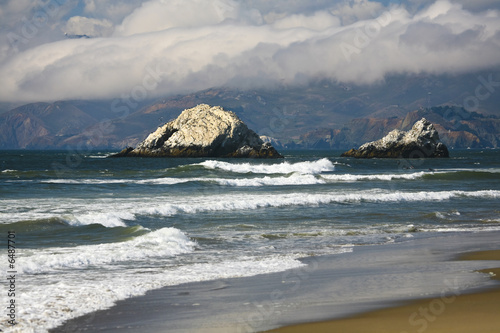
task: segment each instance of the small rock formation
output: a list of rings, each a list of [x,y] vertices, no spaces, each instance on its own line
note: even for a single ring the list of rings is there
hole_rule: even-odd
[[[263,142],[255,132],[251,130],[232,112],[223,110],[221,107],[202,104],[193,108],[184,110],[178,118],[160,127],[149,136],[135,148],[129,147],[110,157],[236,157],[265,158],[283,158],[271,144]]]
[[[449,157],[449,153],[447,147],[440,141],[438,133],[432,124],[423,117],[413,125],[412,129],[406,132],[395,129],[382,139],[364,144],[357,149],[352,149],[340,155],[343,157],[369,158],[414,158]]]

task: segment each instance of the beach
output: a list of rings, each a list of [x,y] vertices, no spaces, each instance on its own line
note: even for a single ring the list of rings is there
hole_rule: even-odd
[[[11,332],[121,331],[126,328],[144,332],[258,332],[297,324],[345,318],[455,291],[473,291],[495,285],[488,275],[474,271],[498,267],[496,260],[456,260],[462,253],[500,249],[498,202],[500,195],[500,155],[495,151],[455,151],[452,158],[412,161],[414,168],[402,168],[398,159],[375,159],[363,160],[340,157],[336,151],[290,151],[280,160],[208,159],[111,159],[106,151],[80,156],[79,163],[67,168],[54,168],[69,161],[66,151],[0,152],[6,164],[0,175],[0,233],[16,236],[16,291],[15,300],[2,293],[0,300],[3,304],[16,301],[16,325],[10,325],[6,315],[0,322],[0,329]],[[7,258],[5,247],[0,254]]]
[[[278,333],[314,332],[401,332],[457,333],[464,332],[499,332],[500,318],[498,309],[500,308],[500,283],[498,285],[475,292],[465,291],[446,294],[396,307],[366,313],[346,318],[323,322],[300,324],[267,331]],[[460,260],[500,260],[500,250],[467,253],[459,257]],[[500,268],[485,269],[478,271],[490,275],[493,280],[500,280]]]
[[[51,332],[66,332],[72,329],[88,331],[116,332],[126,329],[148,332],[258,332],[280,327],[272,332],[498,332],[498,308],[500,291],[498,282],[490,278],[489,272],[499,273],[499,232],[492,233],[456,234],[410,241],[405,244],[358,247],[353,252],[304,260],[306,266],[286,272],[181,285],[152,291],[143,296],[122,301],[110,309],[96,312],[70,321]]]

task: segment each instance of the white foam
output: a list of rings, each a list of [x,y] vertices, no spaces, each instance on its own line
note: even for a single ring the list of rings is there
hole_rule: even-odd
[[[81,246],[52,249],[38,249],[36,251],[29,251],[30,255],[21,259],[17,265],[17,270],[21,273],[29,274],[53,272],[53,271],[67,268],[76,269],[88,268],[90,266],[98,266],[134,260],[142,260],[148,258],[173,256],[194,251],[196,243],[191,241],[186,235],[179,230],[174,228],[163,228],[124,242],[93,245],[85,245]]]
[[[415,172],[417,173],[403,174],[369,174],[365,175],[359,174],[353,175],[355,174],[335,174],[321,175],[322,178],[329,180],[336,181],[351,182],[369,180],[375,180],[388,181],[401,179],[406,180],[413,180],[421,178],[427,174],[433,174],[433,172]]]
[[[42,183],[57,184],[87,184],[91,185],[104,184],[116,184],[131,183],[135,182],[133,180],[125,179],[46,179],[48,180],[43,180],[39,181]]]
[[[9,173],[18,172],[18,170],[6,169],[1,171],[3,173]]]
[[[166,178],[144,179],[108,179],[104,178],[102,179],[54,179],[42,180],[41,183],[64,184],[86,184],[90,185],[111,184],[151,184],[170,185],[189,182],[192,181],[207,180],[207,178]]]
[[[163,178],[148,179],[138,180],[132,180],[129,182],[133,182],[137,184],[148,184],[167,185],[171,185],[184,183],[191,182],[202,181],[206,181],[210,179],[206,178],[177,178],[165,177]]]
[[[156,204],[140,208],[135,212],[139,214],[156,214],[168,216],[183,213],[194,213],[210,211],[222,211],[247,210],[270,207],[301,206],[311,206],[323,204],[340,203],[371,202],[413,202],[418,201],[427,202],[448,200],[461,197],[478,198],[500,198],[500,191],[486,190],[488,191],[467,191],[411,192],[391,192],[380,190],[365,191],[348,193],[315,193],[311,194],[303,193],[275,194],[249,195],[239,194],[223,195],[213,198],[209,196],[193,197],[192,196],[189,203],[170,203]]]
[[[300,185],[307,185],[324,184],[325,182],[324,180],[317,178],[313,175],[292,174],[291,176],[287,177],[270,177],[243,179],[223,179],[219,178],[214,180],[220,185],[235,186],[277,186]]]
[[[436,212],[434,213],[437,218],[441,219],[448,220],[452,219],[453,216],[460,216],[461,214],[460,212],[455,210],[456,211],[446,212]]]
[[[442,219],[447,219],[447,218],[444,214],[440,212],[436,212],[435,214],[437,218]]]
[[[461,232],[470,232],[472,228],[462,227],[455,227],[441,226],[437,226],[439,227],[431,228],[424,228],[420,229],[420,231],[427,232],[438,232],[442,233]],[[500,231],[500,226],[477,226],[472,230],[476,232],[480,231],[483,232],[487,232]]]
[[[450,174],[456,173],[463,172],[493,173],[499,173],[500,169],[489,168],[491,169],[444,169],[437,171],[423,171],[411,173],[385,174],[331,174],[321,175],[321,178],[332,181],[345,182],[368,181],[378,180],[382,181],[403,180],[413,180],[420,179],[427,175]]]
[[[278,272],[303,266],[294,256],[285,256],[275,255],[270,257],[260,258],[242,257],[210,263],[202,263],[172,267],[166,267],[111,270],[86,270],[85,275],[76,273],[58,274],[58,280],[54,281],[42,275],[25,275],[25,288],[19,297],[19,302],[23,304],[18,313],[19,323],[16,327],[22,332],[26,332],[36,327],[36,332],[44,332],[59,325],[69,319],[112,306],[118,301],[135,296],[143,295],[149,290],[177,284],[247,276]]]
[[[456,172],[469,172],[488,173],[500,173],[500,168],[448,168],[444,169],[439,169],[440,174],[441,173]]]
[[[129,212],[125,211],[118,212],[112,212],[90,213],[80,215],[76,216],[72,216],[64,219],[67,223],[74,226],[78,226],[96,224],[100,224],[106,227],[112,228],[113,227],[125,227],[127,226],[124,220],[135,220],[135,215]]]
[[[220,161],[210,160],[197,164],[212,169],[219,169],[239,173],[284,174],[292,174],[291,176],[285,177],[276,177],[250,178],[241,179],[235,178],[213,178],[199,177],[183,178],[167,177],[147,179],[109,179],[105,178],[87,179],[55,179],[41,180],[42,183],[67,184],[87,184],[91,185],[108,184],[133,184],[156,185],[172,185],[191,182],[214,182],[224,186],[269,186],[292,185],[305,185],[324,184],[325,180],[331,182],[383,181],[404,180],[413,180],[420,179],[427,175],[454,173],[463,171],[467,171],[497,173],[500,169],[449,169],[445,171],[436,171],[428,172],[424,171],[411,173],[385,174],[321,174],[322,172],[326,172],[333,171],[335,167],[327,158],[312,162],[300,162],[293,164],[286,162],[279,164],[252,164],[248,163],[236,164]],[[321,173],[317,178],[312,176]]]
[[[500,198],[500,191],[494,190],[470,191],[442,191],[430,192],[422,191],[416,192],[390,191],[379,189],[373,189],[367,191],[339,192],[315,191],[314,193],[300,192],[281,194],[257,194],[235,193],[220,195],[207,195],[201,192],[199,196],[179,197],[143,197],[140,206],[135,199],[112,198],[104,200],[76,199],[60,200],[56,202],[51,199],[38,199],[8,200],[0,201],[0,220],[5,223],[27,220],[61,217],[70,223],[81,224],[99,223],[107,227],[126,226],[125,220],[134,220],[137,214],[170,216],[178,214],[190,214],[199,212],[247,210],[270,207],[303,206],[314,206],[324,204],[368,202],[431,202],[465,198],[478,198],[495,199]],[[36,207],[27,211],[24,207]]]
[[[145,180],[135,181],[135,183],[142,184],[154,184],[169,185],[190,182],[203,182],[216,183],[222,186],[249,187],[272,186],[303,185],[325,184],[324,180],[317,178],[313,175],[292,174],[292,175],[285,177],[271,177],[267,176],[263,177],[247,178],[161,178]]]
[[[285,162],[277,164],[262,164],[240,163],[232,163],[214,160],[208,160],[198,164],[209,169],[218,169],[238,173],[252,173],[275,174],[287,174],[295,172],[303,174],[318,174],[324,172],[333,171],[335,168],[334,164],[327,158],[324,158],[316,161],[309,161],[293,163]]]
[[[87,184],[91,185],[108,184],[133,184],[156,185],[172,185],[191,182],[212,182],[224,186],[245,186],[249,187],[264,186],[308,185],[325,184],[324,180],[317,178],[313,175],[309,174],[293,174],[286,177],[268,177],[270,176],[251,178],[203,178],[199,177],[187,178],[175,178],[169,177],[149,179],[77,179],[52,179],[40,181],[43,183],[68,184]]]
[[[107,153],[109,154],[99,155],[91,155],[87,156],[88,158],[99,159],[103,159],[113,155],[112,153]]]
[[[192,181],[206,180],[206,178],[165,178],[143,179],[108,179],[104,178],[102,179],[54,179],[42,180],[41,183],[66,184],[86,184],[90,185],[111,184],[149,184],[170,185],[189,182]]]

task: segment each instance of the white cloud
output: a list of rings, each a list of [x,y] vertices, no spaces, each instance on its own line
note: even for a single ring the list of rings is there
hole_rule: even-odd
[[[110,21],[115,24],[119,24],[126,17],[135,9],[141,6],[144,0],[84,0],[84,9],[82,14],[92,16],[93,18],[97,18],[106,19]]]
[[[500,65],[500,28],[499,11],[472,12],[453,2],[439,0],[413,13],[394,7],[384,8],[364,0],[345,2],[332,8],[331,3],[316,2],[294,1],[280,11],[269,2],[261,0],[220,0],[211,2],[198,0],[180,0],[155,0],[132,8],[112,36],[101,38],[56,41],[30,48],[12,55],[0,63],[0,101],[36,101],[61,99],[114,98],[131,98],[138,100],[167,94],[188,92],[223,85],[234,85],[242,87],[265,85],[275,82],[304,83],[313,78],[322,77],[347,82],[370,83],[382,80],[390,73],[459,73]],[[107,29],[118,21],[101,17],[95,18],[76,15],[66,23],[66,28],[74,23],[73,31],[92,31],[107,36],[101,29]],[[103,2],[96,0],[88,0],[82,14],[98,11]],[[353,23],[345,24],[346,17],[357,17]],[[333,15],[340,8],[344,8],[343,14]],[[342,5],[347,3],[351,11]]]
[[[313,15],[300,15],[296,14],[285,17],[275,21],[273,24],[273,27],[283,30],[284,29],[289,29],[302,28],[314,30],[319,31],[323,31],[332,27],[336,27],[340,26],[340,20],[336,17],[325,11],[315,12]]]
[[[128,36],[141,33],[160,31],[173,28],[188,28],[210,26],[221,22],[229,18],[237,18],[239,4],[231,0],[215,0],[211,1],[201,0],[160,0],[158,1],[150,1],[143,3],[141,7],[136,9],[132,14],[125,18],[123,22],[116,30],[116,35],[121,36]]]
[[[428,8],[416,16],[417,20],[426,19],[435,19],[440,16],[449,14],[453,10],[461,10],[462,6],[457,4],[454,4],[447,0],[439,0],[434,3]]]
[[[93,37],[99,37],[108,36],[114,31],[113,26],[111,22],[105,19],[101,20],[90,18],[78,16],[72,16],[67,22],[65,28],[65,33],[69,35],[85,35]]]
[[[37,4],[32,1],[28,0],[8,0],[0,6],[0,17],[2,17],[2,25],[7,25],[9,26],[14,24],[21,20],[21,18],[31,11],[35,6]]]
[[[494,9],[500,9],[500,1],[496,0],[473,0],[475,1],[467,0],[451,0],[452,3],[462,5],[464,9],[475,12],[479,12]],[[435,0],[407,0],[411,7],[418,9],[423,7],[428,6],[435,2]]]
[[[360,20],[370,19],[374,17],[379,15],[385,8],[381,3],[364,0],[348,0],[341,3],[332,8],[331,13],[339,17],[344,25],[350,24]]]

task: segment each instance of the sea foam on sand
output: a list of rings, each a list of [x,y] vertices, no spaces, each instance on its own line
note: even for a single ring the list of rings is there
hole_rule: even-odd
[[[403,243],[378,246],[355,247],[353,252],[319,257],[309,257],[303,261],[306,265],[291,270],[239,279],[227,279],[162,288],[132,301],[126,301],[111,309],[74,320],[54,331],[61,332],[70,324],[90,330],[106,328],[113,332],[124,326],[154,332],[168,331],[173,332],[256,332],[286,325],[344,317],[356,313],[388,307],[398,301],[464,293],[470,289],[487,287],[493,284],[488,275],[474,271],[495,266],[496,261],[470,261],[454,260],[459,253],[475,250],[488,250],[500,247],[498,241],[500,232],[445,234],[430,238],[415,238]]]

